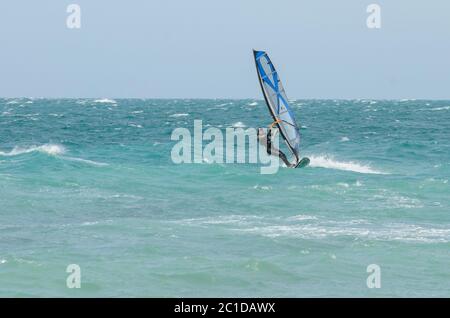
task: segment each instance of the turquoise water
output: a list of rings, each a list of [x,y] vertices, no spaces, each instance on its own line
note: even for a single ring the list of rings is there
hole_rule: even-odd
[[[303,155],[311,157],[311,165],[303,170],[282,168],[274,175],[260,175],[259,164],[172,164],[170,153],[174,143],[170,139],[171,131],[179,126],[192,129],[194,119],[202,119],[204,124],[224,129],[231,126],[259,127],[271,124],[263,100],[182,100],[0,99],[0,296],[133,296],[287,296],[292,297],[345,296],[393,297],[400,296],[450,296],[450,101],[297,100],[292,104],[301,126]],[[81,289],[67,289],[66,266],[77,263],[81,268]],[[378,264],[381,269],[381,289],[369,289],[366,284],[368,264]]]

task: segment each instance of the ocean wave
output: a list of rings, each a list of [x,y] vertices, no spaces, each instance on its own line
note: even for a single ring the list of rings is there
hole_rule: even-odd
[[[4,152],[0,151],[0,156],[15,156],[34,152],[38,152],[45,153],[51,155],[60,155],[65,153],[65,149],[62,145],[54,144],[43,144],[45,145],[37,146],[33,146],[26,148],[19,147],[17,146],[13,148],[10,152]]]
[[[388,173],[373,169],[373,168],[366,164],[362,164],[357,162],[351,161],[336,161],[333,157],[326,155],[322,155],[316,156],[312,155],[307,157],[311,158],[310,159],[310,166],[313,167],[325,168],[339,170],[350,171],[359,173],[372,174],[388,174]]]
[[[64,117],[64,115],[62,114],[53,113],[49,113],[48,115],[54,117]]]
[[[313,220],[317,220],[317,217],[315,216],[299,214],[294,216],[288,217],[288,220],[294,221],[298,221]]]
[[[367,219],[360,218],[343,220],[331,220],[328,218],[305,214],[301,214],[286,217],[281,216],[239,215],[224,215],[182,219],[168,222],[184,226],[203,227],[218,226],[226,228],[231,231],[237,233],[262,236],[272,238],[284,238],[304,239],[308,240],[338,238],[351,238],[355,240],[386,241],[399,241],[407,243],[445,243],[450,242],[450,228],[437,225],[436,226],[419,224],[414,224],[395,222],[380,224]]]
[[[67,152],[64,146],[57,144],[45,144],[40,146],[33,146],[25,148],[16,146],[11,151],[7,152],[0,151],[0,156],[9,157],[38,152],[53,156],[58,156],[58,158],[65,160],[77,162],[97,166],[107,166],[107,163],[98,162],[86,159],[78,158],[74,157],[62,156]]]
[[[373,201],[385,203],[387,208],[400,208],[404,209],[421,208],[425,207],[419,199],[406,196],[390,191],[383,189],[376,194],[372,197],[367,199],[369,201]]]
[[[228,102],[226,103],[222,103],[214,106],[216,107],[220,107],[229,105],[234,104],[232,102]]]
[[[249,225],[253,224],[259,220],[261,220],[264,218],[262,216],[252,215],[222,215],[218,216],[213,216],[193,218],[182,219],[171,221],[169,222],[184,225],[200,226],[217,225]]]
[[[235,122],[237,123],[233,123],[232,126],[234,128],[244,128],[247,126],[242,122]]]
[[[264,186],[256,185],[252,188],[258,190],[268,191],[272,190],[272,187],[270,186]]]
[[[100,223],[99,221],[93,221],[89,222],[84,222],[80,225],[83,226],[89,226],[96,225]]]
[[[117,102],[115,100],[106,98],[101,98],[103,99],[97,99],[92,102],[97,103],[102,103],[113,104],[117,104]]]
[[[450,110],[450,106],[443,106],[445,107],[440,107],[432,108],[429,110],[434,111],[449,110]]]
[[[255,102],[248,103],[248,106],[254,106],[258,105],[258,102],[255,101]]]
[[[333,237],[353,237],[357,239],[363,239],[381,241],[396,241],[411,242],[434,243],[445,243],[450,242],[450,229],[446,228],[434,228],[419,226],[421,225],[397,224],[394,223],[379,227],[362,226],[357,226],[349,224],[342,224],[339,226],[331,226],[328,224],[288,224],[278,225],[256,226],[247,228],[235,229],[236,231],[263,236],[271,238],[286,237],[305,239],[323,239]]]
[[[175,113],[177,114],[173,114],[168,117],[176,117],[174,118],[181,117],[185,117],[190,115],[186,113]]]
[[[65,157],[60,157],[60,158],[71,161],[78,162],[90,165],[102,167],[103,166],[108,166],[109,164],[101,162],[99,162],[91,160],[79,158],[74,157],[70,157],[64,156]]]
[[[442,106],[442,107],[426,108],[421,108],[417,110],[419,111],[437,111],[450,110],[450,106]],[[427,104],[428,107],[431,104]]]

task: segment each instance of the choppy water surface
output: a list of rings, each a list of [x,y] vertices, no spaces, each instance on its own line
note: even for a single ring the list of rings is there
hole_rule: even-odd
[[[170,140],[171,131],[179,126],[192,129],[194,119],[202,119],[204,127],[257,127],[271,124],[264,101],[246,100],[218,100],[0,99],[0,296],[7,296],[313,296],[450,296],[450,132],[450,101],[299,100],[291,103],[301,125],[303,155],[311,158],[311,165],[304,169],[281,168],[277,174],[261,176],[258,164],[173,164],[169,155],[174,142]],[[66,266],[73,263],[80,265],[82,272],[82,289],[66,289]],[[370,263],[381,266],[382,289],[368,289],[366,268]]]

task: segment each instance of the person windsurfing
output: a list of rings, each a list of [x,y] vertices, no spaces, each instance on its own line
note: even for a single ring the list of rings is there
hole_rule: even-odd
[[[267,154],[279,157],[284,163],[287,167],[293,168],[297,166],[298,164],[299,163],[294,163],[294,164],[289,161],[284,153],[279,149],[275,147],[272,143],[272,139],[278,131],[279,130],[275,130],[275,133],[272,134],[273,129],[273,125],[271,125],[266,132],[264,128],[259,128],[257,132],[257,137],[259,142],[262,146],[266,147]]]
[[[261,144],[265,146],[268,154],[278,156],[288,167],[297,168],[301,168],[307,166],[310,161],[307,157],[300,159],[299,155],[300,151],[300,134],[299,127],[296,122],[294,114],[278,74],[267,53],[263,51],[253,50],[254,59],[258,78],[265,101],[271,115],[275,122],[271,124],[267,133],[261,127],[258,131],[258,138]],[[283,152],[273,147],[272,141],[274,134],[272,130],[275,125],[280,134],[292,155],[295,159],[295,163],[291,163]]]

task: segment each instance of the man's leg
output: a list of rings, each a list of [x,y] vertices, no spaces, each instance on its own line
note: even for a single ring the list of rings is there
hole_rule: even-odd
[[[287,167],[291,167],[294,166],[294,165],[290,163],[286,156],[283,152],[279,150],[278,153],[279,158],[284,162]]]

